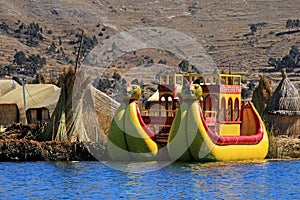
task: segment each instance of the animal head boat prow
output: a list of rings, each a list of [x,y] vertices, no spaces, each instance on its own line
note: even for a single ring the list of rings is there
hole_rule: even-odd
[[[201,88],[199,80],[198,79],[192,82],[187,82],[183,85],[181,94],[184,101],[185,100],[200,100],[202,96],[202,88]]]
[[[139,99],[142,93],[141,86],[139,84],[138,80],[136,79],[131,82],[128,82],[124,79],[121,80],[121,85],[119,89],[120,96],[123,101],[126,101],[135,100]]]

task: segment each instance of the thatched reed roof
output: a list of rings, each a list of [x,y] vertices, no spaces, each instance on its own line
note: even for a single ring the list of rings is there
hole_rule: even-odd
[[[38,139],[43,141],[47,140],[68,141],[90,142],[99,141],[104,143],[106,139],[105,135],[108,131],[110,124],[115,112],[119,106],[119,103],[115,101],[105,94],[90,85],[90,80],[86,77],[77,76],[79,81],[75,83],[75,72],[70,68],[61,73],[59,81],[61,86],[61,91],[58,102],[49,122],[44,131],[39,137]]]
[[[16,87],[21,87],[16,81],[12,80],[0,80],[0,96],[2,96],[7,93],[14,89],[18,88]]]
[[[104,93],[92,86],[91,87],[91,93],[93,101],[94,108],[97,116],[99,126],[101,126],[100,128],[102,129],[105,135],[107,135],[109,130],[110,124],[114,115],[114,114],[117,110],[120,104],[116,101]]]
[[[53,112],[55,108],[58,101],[60,94],[61,90],[59,87],[59,89],[55,91],[51,94],[45,98],[41,101],[40,101],[35,104],[34,104],[27,109],[31,109],[46,108],[50,111],[49,112],[50,116]]]
[[[55,139],[59,141],[70,141],[73,136],[76,141],[79,134],[75,128],[76,124],[74,121],[80,111],[74,111],[77,107],[73,109],[72,100],[73,84],[74,86],[75,75],[74,71],[70,68],[64,68],[62,73],[60,73],[59,84],[61,86],[61,90],[58,102],[49,122],[44,131],[38,138],[38,140],[53,140]]]
[[[291,82],[286,75],[284,71],[283,73],[283,77],[270,100],[265,110],[265,113],[272,114],[287,115],[291,116],[296,115],[300,115],[300,97],[299,93],[297,89]]]
[[[272,84],[271,80],[268,79],[266,75],[262,75],[258,87],[256,87],[253,93],[252,98],[252,102],[254,103],[255,107],[259,113],[261,115],[262,115],[269,101],[273,94]]]

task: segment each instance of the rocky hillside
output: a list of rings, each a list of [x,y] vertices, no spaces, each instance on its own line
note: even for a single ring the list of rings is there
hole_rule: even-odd
[[[295,45],[300,49],[300,35],[298,28],[286,27],[287,19],[299,19],[300,4],[297,0],[280,1],[238,0],[229,1],[225,3],[215,0],[203,2],[188,0],[168,0],[144,1],[132,0],[126,1],[116,0],[112,1],[104,0],[61,0],[57,1],[39,0],[22,1],[14,0],[1,0],[0,5],[0,66],[2,70],[8,70],[17,66],[14,55],[21,50],[27,59],[27,63],[38,62],[38,67],[32,67],[32,70],[41,70],[45,72],[48,78],[57,74],[64,65],[74,66],[82,30],[84,30],[84,48],[82,58],[96,45],[120,31],[138,27],[164,27],[180,31],[196,39],[210,54],[220,69],[227,71],[231,68],[232,72],[242,74],[245,81],[249,83],[252,79],[257,83],[259,79],[259,74],[268,71],[268,77],[275,81],[280,80],[280,73],[268,69],[274,69],[268,65],[268,58],[280,58],[289,53],[291,46]],[[159,62],[161,55],[143,52],[143,56],[155,62]],[[299,68],[290,73],[290,78],[298,87],[300,83],[298,75]],[[123,62],[124,68],[133,64]],[[173,65],[178,65],[178,59]]]

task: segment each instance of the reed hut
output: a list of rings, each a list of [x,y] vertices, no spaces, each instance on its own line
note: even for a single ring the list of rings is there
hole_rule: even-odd
[[[58,89],[47,97],[43,99],[43,100],[36,103],[29,107],[26,111],[27,122],[30,123],[34,123],[38,121],[50,121],[50,117],[51,115],[54,111],[60,95],[60,89]]]
[[[24,105],[23,92],[22,87],[17,87],[17,88],[0,97],[0,125],[6,125],[20,122],[24,124],[26,122]],[[26,104],[26,108],[29,109],[33,108],[37,108],[36,104],[43,104],[43,107],[48,108],[49,104],[53,104],[56,102],[48,102],[48,104],[44,101],[47,97],[59,89],[57,86],[50,84],[25,84]]]
[[[93,87],[88,79],[84,79],[79,86],[74,86],[75,78],[75,72],[70,68],[61,73],[59,80],[61,91],[58,102],[49,122],[44,131],[37,140],[43,141],[52,140],[73,142],[77,141],[82,142],[99,142],[103,143],[107,140],[105,136],[107,133],[113,116],[119,105],[118,103],[100,91]]]
[[[284,71],[282,71],[282,79],[275,91],[268,104],[264,112],[264,120],[268,130],[272,132],[274,136],[281,135],[286,135],[292,137],[298,137],[300,132],[300,98],[299,93],[297,89],[291,82]]]

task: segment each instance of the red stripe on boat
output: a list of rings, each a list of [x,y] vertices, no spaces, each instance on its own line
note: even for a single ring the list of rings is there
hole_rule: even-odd
[[[140,110],[138,106],[137,100],[135,103],[136,103],[137,113],[138,119],[140,123],[140,124],[144,130],[147,134],[152,140],[155,139],[155,135],[147,126],[144,122],[141,115]]]
[[[262,139],[264,135],[264,131],[261,123],[258,116],[257,117],[257,113],[254,113],[256,116],[255,120],[257,128],[257,132],[255,135],[247,136],[220,136],[211,131],[208,127],[205,121],[201,107],[200,109],[200,113],[201,119],[206,131],[210,138],[215,144],[220,145],[251,145],[258,144]],[[252,111],[253,113],[254,111],[253,105],[249,102],[248,102]],[[243,108],[245,104],[246,103],[244,103]]]

